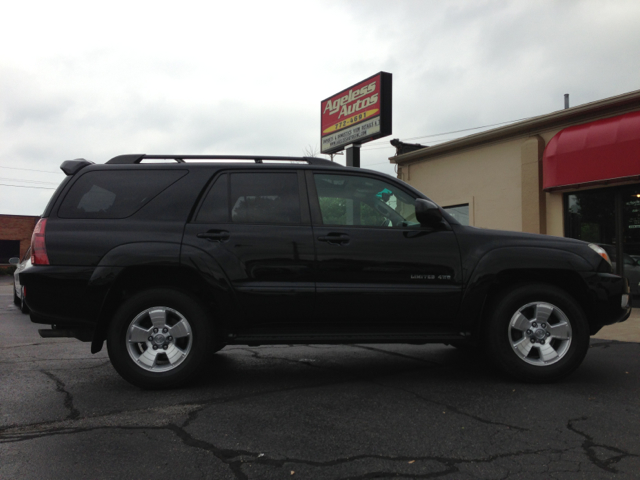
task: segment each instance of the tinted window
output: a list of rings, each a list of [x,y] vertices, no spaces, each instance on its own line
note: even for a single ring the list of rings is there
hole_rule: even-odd
[[[314,175],[323,224],[328,225],[354,225],[388,227],[396,227],[419,226],[415,213],[415,199],[407,194],[396,186],[373,178],[350,175],[333,175],[318,174]]]
[[[102,171],[90,172],[83,175],[76,181],[65,198],[58,212],[58,216],[62,218],[124,218],[133,214],[171,184],[188,172],[172,170],[121,171]]]
[[[300,204],[297,173],[233,173],[230,177],[230,195],[231,217],[232,222],[237,223],[295,224],[301,222]]]
[[[228,202],[228,186],[227,175],[225,174],[219,177],[212,186],[207,195],[196,218],[196,223],[226,223],[229,221]]]

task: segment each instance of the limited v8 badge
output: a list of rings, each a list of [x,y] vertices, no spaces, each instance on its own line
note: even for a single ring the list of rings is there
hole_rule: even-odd
[[[422,274],[412,274],[411,277],[412,280],[449,280],[453,279],[451,275],[444,275]]]

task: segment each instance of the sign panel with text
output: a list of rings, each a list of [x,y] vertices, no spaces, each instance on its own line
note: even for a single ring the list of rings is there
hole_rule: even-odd
[[[330,154],[342,150],[346,146],[352,144],[360,144],[392,134],[392,116],[391,112],[392,100],[392,74],[381,72],[326,99],[321,102],[321,153]]]

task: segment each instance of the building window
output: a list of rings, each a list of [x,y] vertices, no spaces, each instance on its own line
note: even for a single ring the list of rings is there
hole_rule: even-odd
[[[565,236],[603,245],[617,245],[615,210],[615,199],[616,193],[622,197],[621,228],[624,253],[631,255],[640,255],[640,185],[635,185],[620,187],[615,187],[574,192],[565,194]]]
[[[9,262],[9,258],[16,257],[20,256],[20,240],[0,240],[0,264],[6,264]]]
[[[599,189],[573,193],[565,195],[565,236],[602,245],[611,245],[616,243],[615,236],[615,208],[614,189]]]
[[[450,206],[446,206],[442,208],[460,223],[460,224],[468,226],[469,224],[469,203],[465,204],[462,204]]]

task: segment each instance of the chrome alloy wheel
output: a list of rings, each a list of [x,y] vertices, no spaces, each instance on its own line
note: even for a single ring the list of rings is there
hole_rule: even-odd
[[[568,351],[571,344],[572,334],[571,325],[567,317],[558,307],[546,302],[535,302],[524,305],[511,318],[508,329],[509,341],[512,348],[519,358],[534,366],[545,366],[553,364],[562,359]]]
[[[128,353],[137,365],[145,370],[156,373],[170,371],[179,366],[187,357],[191,349],[193,341],[192,329],[186,318],[177,311],[168,307],[158,306],[146,309],[135,317],[128,327],[126,339]]]

